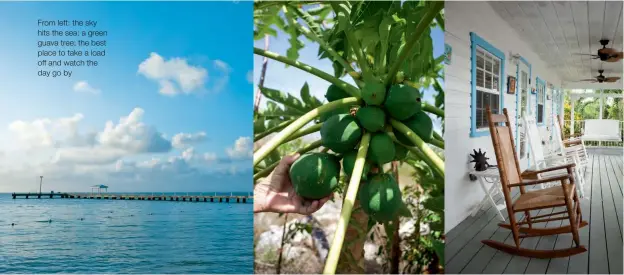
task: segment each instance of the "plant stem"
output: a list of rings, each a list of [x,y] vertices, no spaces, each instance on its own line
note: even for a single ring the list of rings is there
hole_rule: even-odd
[[[333,57],[335,61],[339,62],[348,72],[355,72],[351,65],[326,42],[322,39],[318,37],[315,33],[300,25],[296,22],[291,22],[292,25],[297,27],[298,30],[302,33],[309,39],[318,43],[321,48],[325,50]],[[303,18],[305,18],[305,12],[299,9],[291,8],[287,8],[285,5],[284,10],[285,14],[291,9]],[[357,79],[350,74],[353,79],[357,84]],[[306,20],[310,25],[311,23]],[[293,18],[291,21],[295,21]]]
[[[301,62],[292,60],[286,57],[273,52],[268,51],[257,48],[254,48],[254,53],[259,55],[264,56],[283,63],[297,68],[307,72],[318,77],[338,86],[354,97],[359,98],[361,97],[360,90],[348,83],[325,72],[321,70]]]
[[[444,177],[444,173],[436,169],[432,161],[423,154],[418,148],[414,147],[407,147],[407,149],[411,151],[413,153],[420,159],[422,159],[433,171],[435,173],[439,176],[442,177]],[[410,160],[406,161],[413,166],[415,165],[414,163],[410,163],[412,161]]]
[[[406,126],[402,123],[396,120],[392,119],[391,118],[390,122],[394,128],[398,130],[402,133],[411,141],[416,144],[416,146],[430,161],[434,166],[433,168],[437,169],[441,174],[444,178],[444,162],[419,136]]]
[[[290,119],[292,120],[285,121],[269,129],[265,130],[265,131],[254,136],[254,142],[255,142],[269,135],[274,132],[278,131],[286,127],[296,119]]]
[[[320,130],[323,124],[324,123],[319,123],[302,130],[301,129],[294,133],[283,142],[280,144],[283,144],[291,141],[306,135],[316,132]]]
[[[350,219],[356,199],[361,178],[371,137],[370,133],[365,133],[361,140],[351,178],[347,189],[336,230],[333,241],[328,254],[323,273],[326,274],[335,274],[336,269],[344,241],[349,219]]]
[[[437,139],[436,138],[432,138],[428,143],[433,145],[441,149],[444,149],[445,147],[445,146],[444,142]]]
[[[435,17],[444,7],[444,1],[439,1],[434,3],[430,9],[427,12],[421,19],[416,28],[414,34],[406,44],[402,52],[400,53],[396,63],[393,64],[386,78],[385,83],[386,86],[390,85],[395,77],[405,59],[413,49],[424,32],[426,28],[428,28]]]
[[[436,132],[434,130],[433,135],[434,138],[439,140],[440,141],[444,142],[444,140],[442,136]]]
[[[268,64],[268,58],[264,56],[263,60],[260,78],[259,82],[258,89],[256,92],[256,96],[254,102],[254,113],[257,113],[262,95],[260,89],[265,86],[264,85],[265,77]],[[269,46],[269,34],[265,35],[265,50],[268,50]]]
[[[272,151],[291,135],[309,122],[323,113],[334,109],[358,103],[360,100],[354,97],[350,97],[331,102],[323,105],[312,110],[297,119],[276,135],[256,152],[253,154],[253,165],[255,166],[260,162]]]
[[[278,263],[277,264],[276,270],[276,274],[281,274],[281,266],[283,250],[285,242],[286,229],[288,220],[288,213],[285,214],[282,236],[281,243],[281,245],[279,251]]]
[[[422,109],[423,111],[431,113],[439,117],[444,118],[445,114],[444,110],[442,110],[427,103],[425,103],[422,105]]]
[[[255,181],[270,174],[279,163],[280,161],[278,160],[254,175],[254,181]],[[296,151],[296,153],[303,154],[318,148],[322,145],[322,140],[318,140]]]

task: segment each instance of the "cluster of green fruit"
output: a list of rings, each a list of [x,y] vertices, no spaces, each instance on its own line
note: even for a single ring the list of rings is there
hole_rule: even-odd
[[[290,178],[297,194],[308,199],[319,199],[330,195],[338,184],[341,167],[340,160],[345,174],[350,177],[354,168],[359,144],[365,131],[371,134],[366,160],[361,177],[363,182],[357,195],[363,210],[376,221],[382,222],[394,219],[402,205],[401,192],[393,175],[383,172],[382,165],[395,160],[404,160],[407,155],[407,146],[416,146],[409,138],[399,131],[394,131],[389,122],[390,118],[400,121],[427,143],[433,138],[433,124],[431,118],[422,111],[421,95],[418,89],[404,84],[393,84],[388,90],[381,81],[372,81],[364,84],[361,91],[364,106],[349,106],[322,114],[320,119],[323,123],[320,133],[323,146],[330,149],[333,153],[318,152],[303,154],[290,168]],[[329,102],[350,96],[338,86],[330,85],[325,96]],[[388,132],[392,132],[399,142],[394,142]]]

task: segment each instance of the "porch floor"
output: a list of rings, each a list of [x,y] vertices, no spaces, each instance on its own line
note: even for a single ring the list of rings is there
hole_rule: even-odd
[[[584,253],[564,258],[542,259],[514,256],[481,244],[482,239],[490,239],[514,245],[513,237],[510,230],[497,227],[500,221],[494,208],[483,210],[473,217],[468,217],[454,228],[446,235],[445,256],[445,272],[449,274],[466,273],[476,274],[483,273],[490,274],[494,273],[537,274],[554,273],[558,274],[575,273],[593,274],[597,273],[604,274],[610,273],[623,274],[623,229],[623,180],[624,176],[622,151],[618,148],[618,154],[597,154],[588,149],[590,156],[589,163],[585,173],[586,182],[584,189],[586,198],[581,199],[582,218],[590,224],[579,230],[581,243],[589,250]],[[572,235],[566,234],[522,239],[521,247],[533,249],[556,249],[572,247]],[[556,227],[567,224],[568,221],[552,221],[535,225],[535,227]],[[548,214],[553,210],[542,210],[540,211],[530,211],[532,215]],[[518,188],[514,188],[514,199],[518,194]],[[516,216],[519,220],[522,216],[517,212]],[[498,202],[502,202],[502,198],[495,198]],[[554,212],[564,211],[563,207]],[[507,220],[507,213],[503,214]]]

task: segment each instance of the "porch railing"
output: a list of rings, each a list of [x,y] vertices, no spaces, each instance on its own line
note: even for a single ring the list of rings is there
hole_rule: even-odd
[[[620,147],[624,146],[624,143],[619,141],[585,141],[585,146],[590,147]],[[574,135],[582,135],[584,132],[585,120],[574,120]],[[571,120],[565,120],[564,123],[564,130],[563,128],[564,135],[569,136],[570,132]],[[624,136],[624,121],[620,121],[620,126],[621,136]]]

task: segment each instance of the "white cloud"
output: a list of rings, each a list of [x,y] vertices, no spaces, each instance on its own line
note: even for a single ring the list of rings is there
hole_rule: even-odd
[[[95,88],[91,86],[88,82],[84,81],[78,81],[78,82],[74,84],[73,89],[76,92],[81,93],[96,94],[100,94],[101,90]]]
[[[202,157],[203,157],[203,161],[204,160],[207,162],[213,162],[217,160],[217,155],[214,153],[206,152],[208,153],[204,153]]]
[[[188,133],[179,133],[175,135],[172,139],[172,143],[173,147],[180,149],[182,148],[186,148],[193,145],[203,142],[206,140],[206,133],[204,132],[199,132],[194,134]]]
[[[241,159],[250,158],[252,157],[253,149],[253,145],[252,141],[250,137],[239,137],[235,142],[233,146],[229,148],[226,148],[226,152],[229,157],[233,159]]]
[[[173,96],[181,93],[188,94],[195,92],[204,86],[208,78],[208,71],[203,67],[189,65],[186,59],[176,57],[166,60],[161,56],[156,53],[152,52],[148,58],[142,62],[139,66],[138,72],[147,78],[159,82],[161,94]]]
[[[126,117],[122,117],[116,126],[112,121],[107,121],[104,131],[99,134],[98,140],[102,146],[120,149],[133,153],[156,152],[168,152],[171,148],[171,143],[167,140],[152,126],[146,125],[140,121],[145,111],[140,108],[136,108]]]
[[[122,150],[103,147],[96,147],[92,148],[88,147],[82,148],[62,148],[58,150],[55,157],[53,158],[52,163],[57,164],[66,164],[73,165],[71,164],[86,165],[99,165],[112,163],[118,160],[127,153]]]
[[[84,117],[82,114],[78,113],[73,116],[55,119],[47,118],[39,118],[29,122],[20,120],[15,121],[9,124],[9,131],[16,135],[20,143],[29,147],[46,147],[69,146],[80,146],[93,145],[95,134],[92,132],[82,137],[78,132],[78,125]]]

